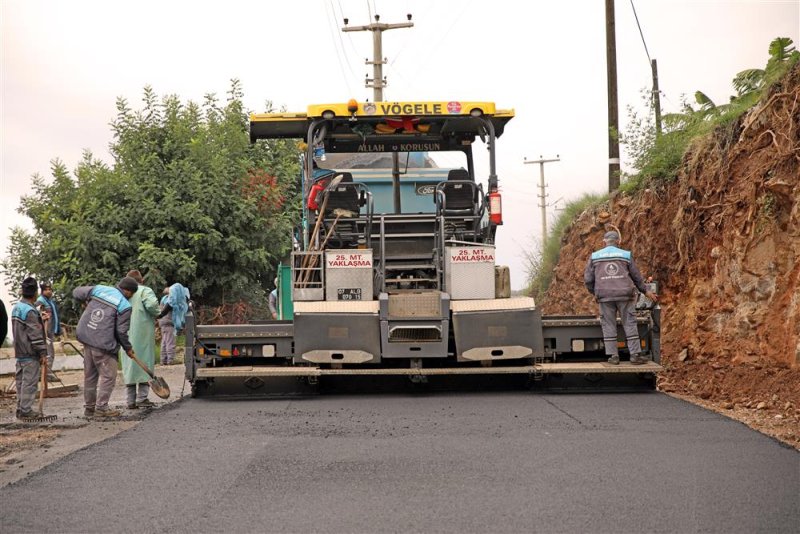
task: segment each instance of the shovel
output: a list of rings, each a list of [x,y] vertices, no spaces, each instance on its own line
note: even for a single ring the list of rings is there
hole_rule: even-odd
[[[58,420],[56,415],[47,416],[43,415],[44,399],[47,395],[47,370],[48,366],[46,357],[42,357],[40,367],[40,380],[39,403],[38,405],[40,416],[31,418],[27,418],[24,420],[31,422],[48,422]]]
[[[150,377],[149,385],[154,393],[159,397],[163,399],[169,398],[170,394],[170,390],[168,385],[164,379],[156,376],[137,358],[133,352],[128,356],[142,368]]]

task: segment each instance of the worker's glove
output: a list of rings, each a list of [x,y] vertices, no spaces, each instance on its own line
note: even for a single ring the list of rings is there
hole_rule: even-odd
[[[133,348],[129,348],[131,349],[126,350],[126,354],[130,357],[132,358],[134,354],[134,352]]]
[[[647,291],[645,294],[646,297],[654,303],[658,301],[658,297],[655,293],[651,291]]]

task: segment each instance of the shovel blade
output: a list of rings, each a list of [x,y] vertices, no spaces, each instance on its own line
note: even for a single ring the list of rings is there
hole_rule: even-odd
[[[161,377],[154,376],[152,380],[151,379],[149,383],[152,391],[159,397],[163,399],[169,398],[170,394],[170,390],[168,385],[165,380]]]

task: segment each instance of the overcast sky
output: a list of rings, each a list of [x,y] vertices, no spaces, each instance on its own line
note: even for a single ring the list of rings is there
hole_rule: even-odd
[[[340,33],[343,15],[353,25],[367,24],[377,10],[383,22],[401,22],[412,12],[415,28],[385,32],[384,45],[389,83],[385,100],[486,100],[517,111],[499,142],[498,165],[506,225],[499,230],[498,261],[511,266],[513,288],[525,283],[523,252],[540,233],[536,193],[539,166],[523,164],[523,159],[560,155],[562,161],[545,167],[551,201],[607,189],[607,120],[604,0],[518,1],[317,0],[282,2],[231,0],[217,2],[153,0],[0,0],[2,47],[2,141],[0,189],[0,250],[5,254],[10,226],[30,224],[14,212],[34,173],[49,175],[50,160],[58,157],[73,169],[85,148],[109,162],[110,121],[115,115],[115,97],[122,96],[138,107],[144,85],[150,84],[159,95],[172,93],[199,102],[205,93],[215,92],[223,99],[231,77],[242,80],[247,107],[260,112],[266,99],[294,111],[305,111],[307,104],[371,98],[371,90],[364,88],[365,58],[373,53],[370,33]],[[664,112],[678,111],[682,95],[701,90],[721,104],[733,93],[730,81],[739,70],[765,66],[769,41],[780,35],[799,41],[800,0],[634,0],[650,56],[657,59]],[[650,87],[650,67],[629,0],[616,0],[620,119],[624,122],[626,105],[641,105],[641,89]],[[646,243],[634,248],[636,253],[647,254]],[[488,169],[478,168],[484,182]]]

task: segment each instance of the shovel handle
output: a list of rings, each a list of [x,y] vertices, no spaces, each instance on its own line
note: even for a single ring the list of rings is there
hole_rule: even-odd
[[[153,372],[152,372],[138,359],[133,351],[131,351],[131,353],[127,355],[143,369],[148,375],[151,379],[155,379],[156,378]]]
[[[47,357],[40,357],[40,384],[39,401],[38,405],[40,413],[43,413],[44,399],[47,393]]]

